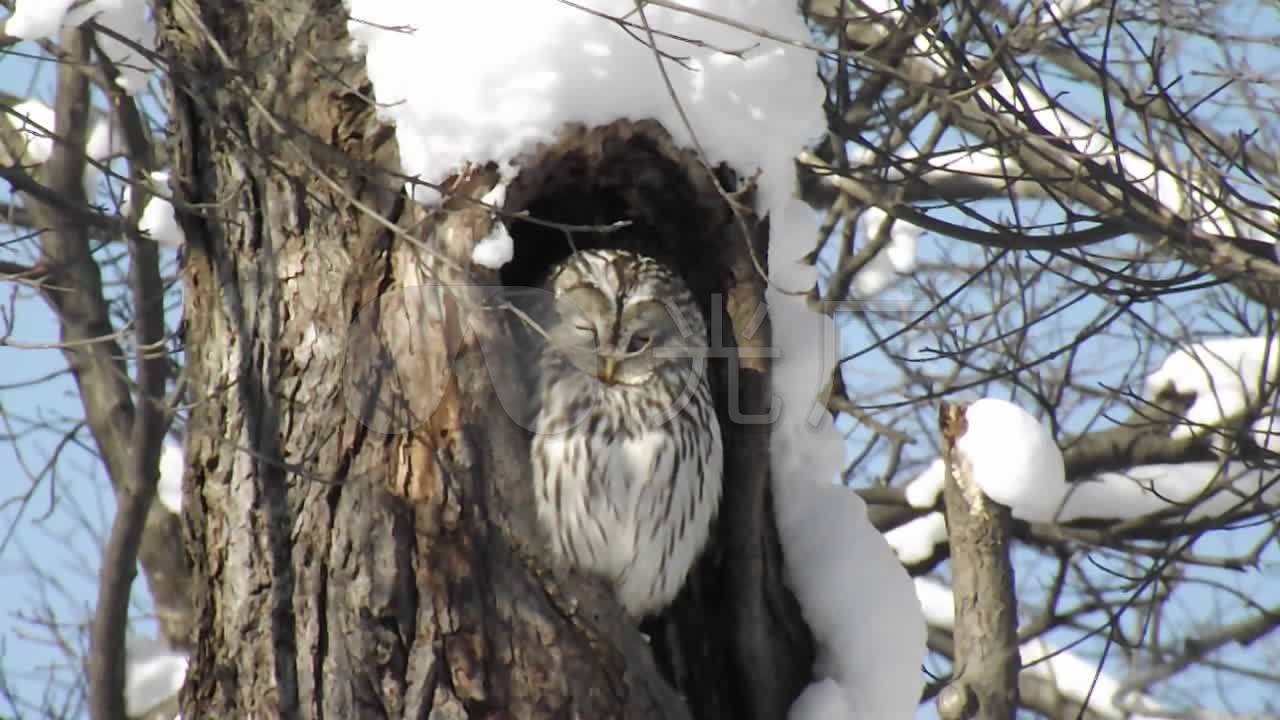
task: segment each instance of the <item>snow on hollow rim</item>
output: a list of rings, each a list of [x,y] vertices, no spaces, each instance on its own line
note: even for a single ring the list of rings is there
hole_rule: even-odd
[[[583,10],[555,0],[501,0],[483,3],[404,3],[393,0],[350,0],[349,33],[364,50],[368,71],[385,118],[396,125],[403,172],[438,184],[465,163],[512,160],[553,139],[564,123],[602,125],[621,118],[658,120],[682,146],[693,147],[694,134],[712,163],[724,161],[745,174],[760,168],[764,205],[775,212],[792,191],[794,154],[823,133],[822,96],[813,52],[770,41],[720,23],[668,9],[649,6],[644,15],[655,32],[700,40],[702,46],[663,36],[654,38],[661,51],[683,62],[665,61],[664,67],[694,130],[692,135],[672,102],[633,0],[582,0]],[[793,3],[773,0],[692,0],[688,6],[795,39],[808,39],[808,32]],[[631,35],[610,18],[627,17]],[[432,203],[434,192],[418,192],[418,200]],[[742,53],[741,58],[717,49]]]
[[[772,428],[771,459],[776,518],[783,544],[787,578],[820,645],[815,681],[788,714],[791,720],[858,717],[911,718],[924,683],[919,668],[925,656],[925,626],[910,578],[867,518],[865,506],[854,492],[833,485],[845,459],[842,439],[816,400],[834,366],[836,344],[832,321],[807,309],[801,292],[815,285],[816,270],[801,260],[815,245],[818,216],[794,196],[794,156],[824,132],[823,87],[817,76],[815,54],[686,13],[649,6],[644,13],[655,32],[698,40],[698,45],[660,35],[655,44],[670,58],[665,62],[669,91],[632,0],[579,0],[585,10],[552,0],[496,0],[486,3],[402,3],[389,0],[350,0],[349,32],[363,52],[383,118],[395,124],[403,172],[437,184],[466,163],[509,162],[553,139],[564,124],[604,125],[619,119],[660,121],[678,145],[701,148],[710,163],[726,162],[743,176],[760,170],[758,201],[771,220],[769,309],[776,347],[785,349],[774,362],[772,381],[782,413]],[[794,2],[777,0],[686,0],[687,7],[802,41],[810,37]],[[438,194],[416,187],[414,198],[427,204],[438,200]],[[635,24],[629,34],[612,19],[620,16]]]

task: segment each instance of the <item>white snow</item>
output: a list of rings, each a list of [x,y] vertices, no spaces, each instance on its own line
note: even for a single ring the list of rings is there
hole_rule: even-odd
[[[925,561],[932,555],[935,546],[947,541],[947,530],[944,514],[936,511],[914,519],[885,533],[884,537],[901,562],[907,565],[912,565]]]
[[[800,296],[786,292],[813,287],[815,270],[797,260],[813,247],[819,220],[809,207],[795,199],[785,204],[774,225],[769,260],[771,283],[767,293],[776,357],[772,372],[773,387],[781,399],[781,413],[772,430],[771,455],[776,519],[784,551],[786,578],[820,647],[814,682],[788,714],[791,720],[878,718],[889,720],[912,717],[924,684],[920,668],[926,654],[926,628],[917,604],[912,602],[912,582],[880,533],[869,522],[863,502],[852,490],[831,484],[844,463],[844,443],[817,397],[834,366],[838,338],[832,318],[812,312]],[[837,702],[829,680],[839,685],[843,703]]]
[[[514,243],[504,223],[496,221],[489,235],[476,244],[472,252],[472,262],[493,270],[498,270],[512,259],[514,255]]]
[[[792,191],[794,173],[790,158],[821,132],[821,104],[812,104],[818,83],[814,54],[669,8],[647,7],[644,14],[653,30],[699,40],[702,46],[659,35],[655,44],[670,57],[663,64],[692,127],[691,134],[669,94],[633,0],[583,0],[579,4],[600,15],[551,0],[501,0],[483,3],[404,3],[393,0],[350,0],[349,33],[364,50],[368,71],[384,116],[396,124],[403,171],[428,182],[440,182],[466,163],[512,160],[553,136],[568,121],[600,126],[619,118],[653,118],[661,122],[679,144],[692,147],[694,134],[712,163],[726,161],[746,175],[761,167],[762,201],[775,211]],[[692,0],[687,5],[804,41],[809,35],[793,4],[766,0]],[[484,36],[490,52],[473,52],[476,34]],[[630,26],[622,28],[612,18],[625,17]],[[744,53],[742,59],[721,50]]]
[[[1144,713],[1161,712],[1161,705],[1151,698],[1140,694],[1121,694],[1123,684],[1112,674],[1100,669],[1098,660],[1087,658],[1073,651],[1059,648],[1040,638],[1034,638],[1019,646],[1023,675],[1039,677],[1051,683],[1064,698],[1086,705],[1093,713],[1106,720],[1139,720],[1139,716],[1130,713],[1127,708],[1140,708]],[[1159,719],[1143,714],[1150,720]]]
[[[10,35],[28,40],[55,38],[61,27],[77,27],[90,20],[128,39],[134,44],[147,50],[154,49],[155,33],[154,26],[148,17],[147,0],[90,0],[78,3],[71,0],[17,0],[12,15],[6,20],[5,31]],[[145,87],[147,78],[154,66],[147,57],[125,43],[100,32],[96,38],[97,45],[112,61],[121,74],[116,81],[122,89],[131,94]]]
[[[1086,658],[1071,650],[1063,650],[1040,638],[1032,638],[1019,646],[1023,675],[1038,677],[1051,683],[1064,698],[1083,704],[1087,701],[1087,707],[1099,716],[1108,720],[1137,720],[1124,710],[1118,702],[1122,683],[1104,671],[1100,671],[1098,661]],[[917,597],[930,627],[950,631],[955,625],[954,596],[950,588],[934,579],[923,577],[914,579]],[[1160,705],[1150,697],[1139,695],[1125,698],[1128,707],[1137,706],[1148,712],[1160,712]]]
[[[1185,414],[1185,421],[1176,426],[1171,433],[1172,437],[1182,439],[1198,436],[1209,429],[1238,418],[1250,405],[1259,399],[1264,387],[1269,394],[1274,388],[1280,363],[1280,352],[1276,338],[1256,337],[1210,339],[1180,348],[1169,355],[1158,370],[1148,376],[1146,384],[1148,396],[1154,397],[1167,389],[1181,395],[1195,395],[1194,401]]]
[[[928,577],[916,577],[914,581],[914,587],[926,621],[929,626],[949,630],[954,628],[955,618],[954,597],[950,588],[938,581]]]
[[[125,149],[123,136],[118,126],[109,114],[103,114],[94,123],[86,143],[86,156],[93,162],[86,164],[84,182],[86,197],[92,204],[97,194],[99,181],[103,173],[94,163],[105,165],[114,157],[123,153]]]
[[[1251,433],[1254,441],[1260,448],[1272,453],[1280,453],[1280,417],[1275,414],[1264,414],[1254,421],[1251,426]]]
[[[11,113],[5,113],[5,119],[20,132],[24,142],[24,148],[20,163],[24,165],[38,165],[47,161],[53,151],[56,133],[56,114],[54,109],[39,100],[29,99],[14,106]],[[86,156],[99,163],[103,163],[123,151],[123,137],[107,115],[98,118],[93,125],[86,143]],[[96,184],[102,172],[90,163],[85,170],[86,196],[92,200]]]
[[[1083,519],[1132,519],[1159,513],[1169,513],[1169,522],[1203,519],[1235,512],[1256,502],[1280,503],[1280,483],[1274,475],[1238,462],[1202,462],[1135,466],[1122,472],[1105,472],[1087,480],[1046,486],[1042,497],[1034,497],[1030,492],[1012,497],[1011,511],[1014,516],[1025,521],[1066,523]],[[912,564],[928,559],[935,546],[947,541],[943,516],[934,512],[887,532],[886,538],[904,564]]]
[[[1234,511],[1258,498],[1267,503],[1280,502],[1280,485],[1274,474],[1236,462],[1223,463],[1204,461],[1178,464],[1137,466],[1122,472],[1102,473],[1089,481],[1072,484],[1063,502],[1059,520],[1063,522],[1084,518],[1132,518],[1159,512],[1171,512],[1170,521],[1203,519]],[[1213,494],[1201,499],[1210,489],[1217,489]]]
[[[862,214],[858,221],[861,237],[868,243],[877,238],[886,222],[892,222],[889,232],[890,239],[887,246],[882,249],[865,265],[858,272],[852,285],[857,297],[869,298],[880,293],[897,280],[900,275],[911,272],[916,266],[916,251],[920,228],[903,221],[892,221],[886,212],[876,207],[869,207]]]
[[[152,195],[144,208],[138,223],[138,229],[162,245],[178,247],[185,243],[185,235],[177,221],[172,203],[167,199],[171,193],[169,186],[170,172],[161,170],[149,174],[148,192]],[[125,188],[121,208],[121,214],[128,216],[132,209],[131,188]]]
[[[170,437],[166,437],[159,461],[159,476],[157,488],[157,498],[166,509],[175,514],[181,514],[182,498],[182,482],[185,464],[184,459],[184,453],[182,445]]]
[[[86,144],[86,152],[87,156],[98,162],[103,162],[124,151],[124,141],[119,128],[109,115],[104,114],[95,121]]]
[[[1136,466],[1123,472],[1104,472],[1084,481],[1066,483],[1062,455],[1047,429],[1018,406],[1003,400],[988,398],[973,403],[965,412],[968,428],[956,445],[972,465],[974,478],[988,497],[1011,508],[1013,516],[1031,522],[1069,522],[1081,519],[1127,519],[1169,511],[1175,519],[1212,517],[1236,510],[1246,501],[1258,495],[1266,502],[1280,501],[1280,483],[1266,473],[1239,462],[1193,462],[1177,464]],[[945,531],[930,514],[889,532],[888,539],[905,563],[918,562],[907,558],[928,558],[934,544],[945,542]],[[943,481],[942,462],[939,458],[906,488],[907,501],[913,508],[933,508]],[[1263,447],[1276,442],[1266,431],[1272,419],[1268,415],[1254,424],[1255,437]]]
[[[1014,516],[1025,521],[1066,523],[1082,519],[1129,519],[1166,512],[1171,522],[1202,519],[1235,512],[1255,502],[1280,503],[1280,482],[1273,475],[1240,462],[1196,462],[1137,466],[1122,472],[1104,472],[1086,480],[1066,483],[1062,456],[1047,430],[1031,416],[1008,401],[987,398],[974,403],[965,411],[968,428],[956,445],[973,466],[974,478],[988,497],[1010,508]],[[903,563],[914,564],[930,558],[936,545],[947,541],[944,515],[935,511],[889,531],[885,537]],[[934,507],[944,479],[942,459],[937,459],[906,488],[907,501],[913,508],[926,509]],[[1274,416],[1265,416],[1254,424],[1255,438],[1264,449],[1276,444],[1275,435],[1269,433]]]
[[[127,714],[131,717],[138,717],[173,697],[179,692],[184,682],[189,660],[186,654],[169,648],[168,644],[162,640],[130,635],[126,640],[126,679],[124,691]]]
[[[845,693],[839,684],[833,680],[827,678],[818,680],[807,686],[791,705],[787,716],[788,720],[840,720],[859,717],[849,708]]]
[[[58,31],[65,15],[74,0],[18,0],[13,7],[12,14],[7,18],[4,29],[6,34],[19,38],[30,40],[50,37]]]
[[[993,398],[984,398],[971,404],[966,410],[967,430],[957,439],[956,448],[971,462],[973,477],[987,497],[1015,510],[1014,514],[1029,520],[1051,520],[1057,514],[1065,489],[1065,469],[1061,453],[1048,429],[1023,409],[1009,401]]]
[[[945,462],[940,458],[936,458],[925,470],[906,486],[905,491],[906,500],[911,507],[918,509],[929,509],[934,507],[945,483]]]
[[[510,261],[514,255],[514,243],[504,222],[496,216],[490,234],[477,243],[472,252],[472,262],[496,271]],[[481,199],[482,202],[497,209],[501,208],[505,199],[509,181],[516,171],[509,165],[504,165],[501,181]]]
[[[1042,7],[1042,12],[1046,11],[1051,12],[1053,17],[1060,22],[1072,16],[1100,5],[1099,0],[1051,0]],[[1048,17],[1041,17],[1042,21],[1049,21]]]
[[[37,165],[46,161],[52,153],[54,143],[55,123],[55,110],[37,99],[27,99],[12,108],[14,114],[6,114],[6,119],[22,135],[25,145],[24,151],[20,162],[25,165]]]
[[[153,197],[144,210],[138,226],[139,230],[147,234],[159,244],[174,247],[179,247],[185,243],[185,235],[177,222],[172,204],[166,199],[159,197]]]
[[[863,502],[853,491],[833,484],[844,458],[843,442],[817,399],[833,367],[836,347],[834,324],[788,292],[812,288],[816,273],[802,258],[815,246],[818,221],[812,209],[793,197],[796,154],[826,131],[815,54],[677,10],[647,6],[642,19],[633,0],[580,0],[591,12],[550,0],[497,0],[485,3],[403,3],[390,0],[350,0],[349,32],[364,54],[382,116],[395,124],[403,172],[429,183],[440,183],[468,163],[514,162],[572,122],[598,127],[618,119],[656,119],[681,146],[700,149],[711,164],[726,162],[744,177],[759,171],[757,201],[771,219],[769,307],[775,347],[783,349],[772,371],[782,416],[773,425],[772,454],[776,517],[783,543],[787,578],[821,646],[815,684],[790,713],[796,720],[849,715],[895,720],[912,716],[923,682],[919,669],[925,654],[925,631],[908,576],[882,537],[868,522]],[[794,3],[771,0],[689,0],[687,6],[802,41],[810,37]],[[508,253],[509,238],[494,236],[477,244],[473,261],[498,266]],[[901,244],[887,259],[892,268],[908,266]],[[658,32],[655,42],[665,57],[660,66],[643,24]],[[419,202],[437,202],[437,193],[408,189]],[[487,52],[474,53],[474,37],[485,36]]]
[[[882,718],[892,720],[912,718],[923,684],[920,668],[925,656],[926,630],[910,578],[883,539],[866,517],[865,505],[854,491],[817,478],[805,480],[785,479],[777,482],[776,514],[785,552],[788,584],[794,590],[819,648],[814,681],[788,716],[794,720],[824,720],[828,718]],[[835,700],[831,681],[839,687],[842,703]]]

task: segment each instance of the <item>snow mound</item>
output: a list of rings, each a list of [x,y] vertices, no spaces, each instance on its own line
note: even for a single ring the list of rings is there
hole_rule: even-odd
[[[871,718],[901,720],[912,718],[924,683],[920,669],[925,656],[926,629],[911,580],[884,540],[868,520],[862,499],[852,489],[816,482],[805,489],[792,484],[777,498],[779,531],[783,538],[788,582],[801,602],[803,614],[819,646],[814,681],[796,702],[788,716],[792,720],[824,720],[828,718]]]
[[[890,239],[888,245],[882,249],[865,265],[858,272],[854,280],[853,289],[857,297],[869,298],[882,292],[895,282],[900,276],[911,272],[916,267],[916,250],[921,229],[904,221],[894,221],[889,230]],[[863,212],[858,221],[864,242],[871,242],[878,237],[885,223],[890,222],[889,214],[877,207],[869,207]]]
[[[1073,651],[1056,647],[1041,638],[1032,638],[1019,646],[1023,676],[1039,678],[1049,683],[1065,698],[1083,704],[1099,717],[1111,720],[1137,720],[1140,716],[1128,714],[1120,709],[1119,700],[1124,699],[1148,712],[1160,712],[1161,706],[1148,696],[1137,694],[1122,699],[1122,683],[1111,674],[1100,669],[1098,660],[1085,657]],[[955,625],[954,598],[951,588],[931,578],[916,578],[915,585],[918,600],[931,627],[943,630],[953,630]],[[1158,720],[1153,717],[1142,715],[1150,720]]]
[[[929,509],[934,507],[945,482],[945,464],[941,458],[937,458],[930,464],[928,468],[907,485],[905,489],[906,500],[911,507],[918,509]]]
[[[185,242],[185,235],[177,221],[173,205],[168,198],[171,194],[170,185],[170,175],[168,171],[155,171],[149,174],[148,190],[152,195],[144,208],[138,223],[138,230],[149,236],[159,244],[174,247],[182,246]],[[132,212],[131,188],[125,188],[121,208],[121,214],[127,216]]]
[[[1280,345],[1273,337],[1212,338],[1180,348],[1169,355],[1158,370],[1147,377],[1146,387],[1148,395],[1154,397],[1165,391],[1194,396],[1194,401],[1185,414],[1185,421],[1172,429],[1171,436],[1180,439],[1196,437],[1207,430],[1239,417],[1261,395],[1264,385],[1270,393],[1277,378],[1277,368],[1280,364]]]
[[[967,429],[957,441],[957,448],[971,464],[974,479],[990,499],[1015,510],[1015,514],[1028,520],[1051,521],[1057,514],[1066,491],[1064,462],[1060,451],[1048,429],[1026,411],[1009,401],[985,397],[966,408]]]
[[[120,72],[116,83],[126,92],[133,94],[146,87],[147,78],[155,68],[144,52],[137,51],[134,46],[149,52],[155,48],[155,27],[148,17],[148,3],[144,0],[89,0],[85,3],[71,0],[17,0],[11,15],[6,21],[4,30],[7,34],[27,40],[54,38],[62,27],[77,27],[90,20],[128,40],[124,42],[101,32],[95,39],[98,46]]]
[[[464,164],[511,160],[554,138],[564,123],[603,125],[620,118],[659,120],[679,144],[693,148],[695,135],[713,164],[724,160],[746,175],[760,167],[764,205],[774,208],[791,192],[794,174],[791,158],[820,132],[821,95],[815,104],[813,88],[818,87],[814,54],[678,10],[649,6],[643,11],[662,53],[667,77],[689,120],[690,132],[671,97],[634,0],[581,0],[579,9],[566,3],[505,0],[481,3],[404,3],[391,0],[350,0],[349,33],[362,49],[383,116],[396,125],[403,171],[426,182],[440,182]],[[809,36],[794,4],[771,0],[693,0],[686,5],[801,41]],[[420,201],[433,202],[434,191],[420,189],[415,195]],[[486,52],[475,52],[474,37],[484,36]]]
[[[29,99],[18,104],[12,108],[12,114],[8,114],[6,119],[20,132],[25,145],[21,164],[38,165],[48,160],[53,150],[55,127],[55,113],[53,109],[39,100]]]
[[[939,512],[932,512],[914,519],[885,533],[884,537],[901,562],[907,565],[912,565],[925,561],[932,555],[935,546],[948,540],[945,516]]]
[[[159,478],[157,488],[157,498],[166,509],[175,514],[181,514],[182,498],[182,480],[185,466],[183,448],[178,442],[170,437],[166,437],[164,443],[159,461]]]
[[[1047,428],[1022,409],[1006,401],[988,398],[973,403],[966,411],[967,429],[956,445],[972,466],[973,476],[987,497],[1010,508],[1014,517],[1031,522],[1068,522],[1084,519],[1127,519],[1168,512],[1172,520],[1199,519],[1235,512],[1257,500],[1264,502],[1280,502],[1280,484],[1265,472],[1242,463],[1209,461],[1137,466],[1122,472],[1104,472],[1083,481],[1066,483],[1063,459]],[[946,541],[945,527],[928,514],[891,531],[886,537],[905,563],[917,562],[931,555],[932,546]],[[924,510],[933,507],[942,484],[942,461],[937,460],[905,489],[909,505]],[[1265,448],[1276,442],[1272,429],[1273,416],[1267,415],[1254,422],[1253,430],[1258,444]]]
[[[136,636],[126,638],[126,679],[124,691],[127,714],[131,717],[139,717],[177,695],[183,685],[189,662],[187,654],[172,649],[162,640]]]

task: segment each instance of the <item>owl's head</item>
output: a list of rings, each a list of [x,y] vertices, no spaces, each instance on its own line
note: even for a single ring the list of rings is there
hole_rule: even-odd
[[[671,270],[649,257],[614,248],[577,252],[553,271],[548,285],[554,296],[555,315],[548,329],[548,340],[553,350],[569,358],[576,367],[608,384],[639,385],[647,382],[657,374],[669,372],[701,372],[707,356],[707,334],[704,319],[685,283]]]

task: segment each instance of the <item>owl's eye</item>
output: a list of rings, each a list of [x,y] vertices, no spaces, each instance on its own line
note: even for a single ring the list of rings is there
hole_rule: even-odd
[[[597,333],[596,329],[593,325],[585,324],[576,324],[575,328],[579,331],[590,336],[593,342],[597,342]]]
[[[651,337],[647,335],[638,333],[631,336],[627,345],[626,352],[630,354],[635,354],[640,352],[647,348],[651,341]]]

